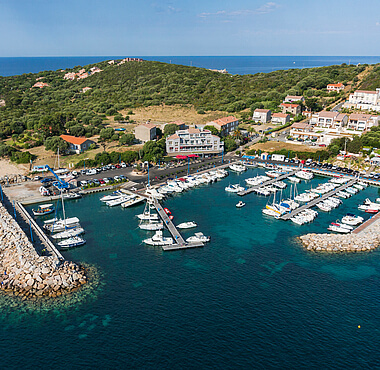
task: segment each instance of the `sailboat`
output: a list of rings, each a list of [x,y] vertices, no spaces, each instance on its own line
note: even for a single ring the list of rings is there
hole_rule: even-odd
[[[153,200],[149,199],[150,200],[147,200],[143,213],[136,216],[141,220],[150,221],[150,220],[155,221],[159,220],[158,219],[158,214],[156,213],[151,213],[151,210],[154,209]]]

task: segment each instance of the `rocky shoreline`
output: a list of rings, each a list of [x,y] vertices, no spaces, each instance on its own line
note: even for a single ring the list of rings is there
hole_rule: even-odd
[[[7,211],[4,206],[0,203],[0,289],[9,294],[20,296],[24,299],[36,297],[56,297],[75,290],[87,282],[86,272],[84,268],[72,262],[66,261],[59,261],[52,256],[39,256],[32,244],[18,224]]]
[[[346,234],[342,235],[336,234],[317,234],[313,233],[304,235],[300,237],[302,243],[304,248],[310,251],[335,253],[342,252],[346,252],[346,253],[371,251],[379,247],[380,243],[380,222],[375,222],[357,234]]]

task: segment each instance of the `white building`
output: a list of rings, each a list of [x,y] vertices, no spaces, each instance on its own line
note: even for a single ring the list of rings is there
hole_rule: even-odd
[[[190,128],[185,130],[179,130],[174,134],[166,138],[166,151],[169,156],[196,154],[218,154],[224,152],[224,143],[220,141],[219,137],[211,134],[210,130],[203,130]]]
[[[347,129],[351,130],[360,131],[365,131],[374,126],[378,126],[378,116],[374,116],[369,114],[367,114],[354,113],[349,116],[348,126],[347,124]]]
[[[266,123],[270,121],[271,119],[271,111],[268,109],[255,109],[254,113],[253,114],[252,120],[256,122]]]
[[[335,129],[341,128],[347,125],[348,119],[348,115],[337,112],[329,111],[322,111],[316,113],[312,115],[310,122],[312,124],[320,128],[324,128]]]
[[[224,117],[207,123],[206,125],[210,125],[213,126],[218,129],[223,136],[225,136],[229,134],[235,130],[238,127],[239,123],[238,119],[233,116],[227,116],[229,117]]]
[[[351,94],[350,93],[349,100],[344,105],[344,107],[351,108],[351,107],[363,110],[369,110],[380,111],[380,88],[377,88],[376,91],[372,91],[358,90]]]
[[[271,123],[273,124],[280,125],[284,125],[290,122],[290,115],[285,113],[274,113],[272,116],[272,118]]]
[[[336,83],[338,84],[328,84],[327,86],[327,90],[330,91],[334,91],[339,92],[343,90],[345,86],[341,83]]]
[[[301,101],[304,102],[304,97],[302,96],[295,96],[287,95],[284,100],[283,103],[292,103],[297,101]]]

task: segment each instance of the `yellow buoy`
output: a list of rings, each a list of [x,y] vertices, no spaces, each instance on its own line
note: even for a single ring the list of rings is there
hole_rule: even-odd
[[[359,330],[361,327],[359,324],[358,326]]]

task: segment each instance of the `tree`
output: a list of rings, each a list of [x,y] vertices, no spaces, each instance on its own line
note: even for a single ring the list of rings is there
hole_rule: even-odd
[[[166,137],[172,135],[177,131],[178,131],[178,125],[173,123],[174,124],[166,124],[164,128],[164,136]]]
[[[210,125],[206,125],[204,128],[205,130],[209,130],[213,136],[214,135],[219,136],[220,133],[216,127]]]
[[[135,140],[135,136],[132,134],[124,134],[119,137],[119,144],[122,145],[129,145],[133,144],[134,140]]]
[[[114,116],[114,120],[118,122],[123,121],[124,118],[123,117],[121,114],[117,114]]]
[[[224,148],[226,152],[229,152],[234,151],[238,147],[235,141],[232,137],[226,137],[224,140]]]
[[[354,136],[352,141],[347,142],[347,151],[353,153],[359,153],[361,150],[363,146],[361,138],[358,136]]]
[[[72,126],[69,129],[70,134],[77,137],[82,136],[84,136],[86,132],[86,130],[83,125],[79,124]]]
[[[111,140],[112,137],[114,133],[114,130],[111,128],[103,128],[100,132],[100,139],[103,140]]]
[[[47,150],[51,150],[56,153],[59,147],[60,152],[65,152],[68,148],[69,150],[69,143],[63,140],[61,137],[57,136],[52,136],[54,137],[48,137],[45,141],[45,149]]]
[[[122,154],[122,160],[126,163],[131,163],[137,160],[138,156],[138,153],[135,151],[127,151],[123,153]]]

